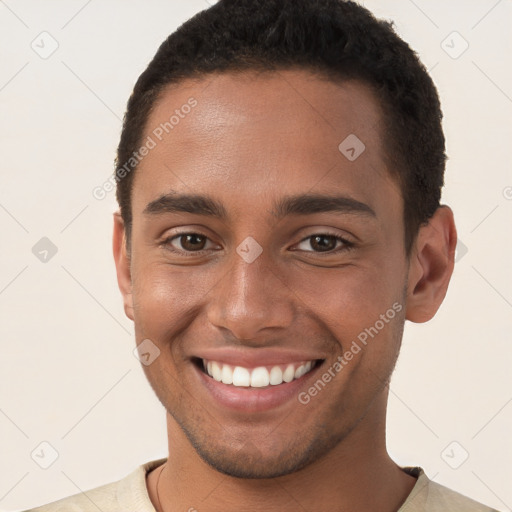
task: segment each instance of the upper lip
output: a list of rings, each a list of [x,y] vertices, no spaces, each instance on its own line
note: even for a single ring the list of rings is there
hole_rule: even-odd
[[[249,368],[253,368],[261,366],[267,366],[280,365],[313,361],[326,358],[308,351],[301,351],[286,349],[255,348],[249,349],[221,348],[223,349],[207,349],[200,351],[193,356],[197,358],[238,366]]]

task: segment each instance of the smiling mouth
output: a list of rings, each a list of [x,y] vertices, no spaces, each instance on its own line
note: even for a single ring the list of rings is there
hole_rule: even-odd
[[[248,368],[241,366],[237,366],[210,360],[195,358],[194,362],[204,373],[216,381],[230,386],[248,388],[262,388],[281,385],[299,379],[310,372],[322,363],[322,359],[306,361],[281,365],[264,366],[260,366],[253,368]]]

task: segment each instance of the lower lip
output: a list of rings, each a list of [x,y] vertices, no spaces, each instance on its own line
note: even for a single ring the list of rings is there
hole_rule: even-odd
[[[262,412],[267,411],[282,405],[293,399],[297,400],[298,394],[305,387],[307,382],[314,377],[321,364],[319,364],[305,375],[288,383],[262,388],[255,388],[239,387],[231,385],[227,385],[217,381],[202,371],[195,364],[193,366],[201,381],[209,393],[218,404],[227,408],[247,412]]]

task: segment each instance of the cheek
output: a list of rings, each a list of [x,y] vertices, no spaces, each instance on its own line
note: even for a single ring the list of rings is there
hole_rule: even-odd
[[[315,278],[309,270],[309,277],[304,273],[295,275],[293,289],[307,309],[305,313],[315,325],[329,332],[336,345],[334,349],[334,359],[342,357],[341,366],[332,370],[339,376],[336,380],[342,388],[346,387],[348,381],[362,383],[358,391],[351,386],[351,393],[362,394],[367,387],[364,382],[371,382],[378,387],[381,381],[386,380],[396,360],[400,344],[403,325],[404,307],[402,293],[402,282],[396,262],[384,263],[380,265],[353,265],[340,269],[315,269]]]
[[[375,268],[352,265],[339,269],[318,269],[306,272],[297,272],[290,276],[291,283],[290,287],[300,299],[300,304],[329,326],[331,331],[339,334],[343,337],[357,335],[360,330],[373,324],[397,301],[401,301],[401,282],[396,275],[391,279],[383,268]]]
[[[281,299],[294,305],[298,316],[317,325],[311,328],[318,333],[319,325],[330,331],[342,345],[348,344],[365,330],[371,328],[395,303],[402,300],[402,283],[400,271],[400,259],[396,257],[374,261],[370,255],[364,263],[356,261],[341,268],[327,268],[299,265],[284,266],[276,270],[289,292],[280,295]],[[134,316],[138,340],[146,338],[164,341],[171,339],[174,334],[190,328],[192,322],[203,321],[208,304],[220,290],[215,288],[230,270],[217,265],[174,266],[143,253],[134,258],[132,264]],[[382,334],[386,335],[389,326],[387,322]]]
[[[178,268],[159,262],[152,262],[147,260],[142,264],[134,264],[132,268],[134,313],[135,324],[138,334],[149,338],[154,337],[161,340],[167,339],[170,334],[181,329],[193,320],[196,310],[205,296],[214,284],[214,280],[204,272],[193,271],[189,268]]]

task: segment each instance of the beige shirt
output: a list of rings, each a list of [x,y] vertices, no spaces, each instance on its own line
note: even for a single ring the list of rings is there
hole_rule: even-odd
[[[146,485],[146,474],[163,463],[167,459],[158,459],[140,466],[133,472],[121,480],[42,506],[25,512],[156,512],[150,500]],[[407,499],[397,512],[498,512],[488,507],[430,480],[421,467],[407,467],[403,470],[417,478],[416,483]]]

